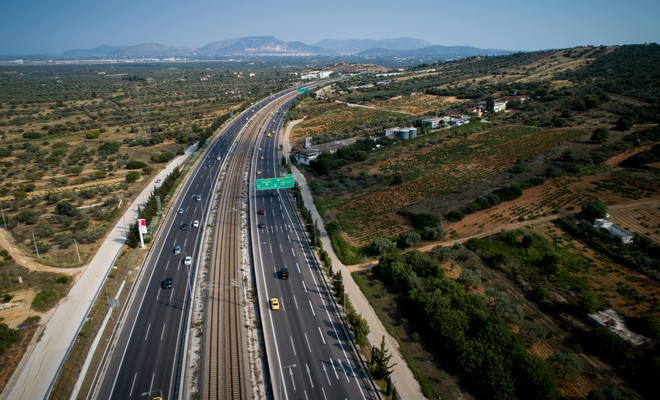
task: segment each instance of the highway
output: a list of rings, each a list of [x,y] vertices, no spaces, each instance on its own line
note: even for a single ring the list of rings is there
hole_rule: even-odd
[[[120,324],[112,339],[101,366],[95,377],[90,397],[106,399],[141,399],[160,396],[166,399],[179,398],[185,354],[184,350],[191,307],[191,296],[200,258],[200,245],[210,208],[210,202],[220,173],[227,160],[231,148],[253,114],[272,99],[266,99],[253,107],[231,123],[214,143],[206,150],[202,160],[196,164],[165,217],[158,235],[129,299],[129,304],[124,308],[120,317]],[[161,282],[168,277],[172,278],[172,287],[167,289],[161,288]],[[186,256],[191,256],[191,265],[183,265]],[[174,246],[181,246],[181,252],[175,255]],[[199,222],[199,227],[193,227],[194,220]],[[184,211],[178,214],[180,207]]]
[[[255,398],[249,375],[251,367],[246,357],[243,306],[241,291],[245,289],[243,270],[246,263],[242,240],[248,242],[259,302],[256,306],[262,326],[268,364],[266,380],[267,397],[278,399],[302,398],[319,399],[379,398],[368,373],[348,337],[326,279],[313,257],[289,190],[255,192],[256,179],[283,175],[277,137],[285,112],[296,93],[288,92],[263,100],[236,118],[204,152],[189,174],[165,217],[127,303],[87,397],[105,399],[148,399],[159,396],[165,399],[186,398],[183,387],[188,354],[186,347],[196,288],[203,288],[204,318],[199,385],[200,398]],[[202,253],[202,244],[209,233],[213,241],[206,255]],[[280,299],[281,309],[270,310],[268,300],[273,297]],[[282,266],[289,266],[290,278],[286,281],[277,274]],[[200,266],[208,255],[207,274],[200,277]],[[162,286],[166,278],[172,278],[172,288]]]
[[[368,399],[379,398],[368,373],[347,336],[329,285],[314,258],[295,204],[289,190],[255,191],[256,184],[250,183],[250,225],[258,292],[271,379],[272,397],[276,399]],[[278,177],[284,175],[277,137],[283,114],[276,114],[259,136],[257,141],[258,151],[254,154],[252,179]],[[280,310],[271,310],[268,303],[271,298],[279,298]],[[282,279],[281,268],[287,266],[290,278]]]

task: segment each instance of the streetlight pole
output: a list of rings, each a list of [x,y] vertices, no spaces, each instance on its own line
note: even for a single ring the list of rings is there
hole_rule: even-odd
[[[288,369],[289,371],[290,376],[292,377],[293,373],[292,372],[292,368],[296,367],[298,365],[294,364],[290,364],[290,365],[283,367],[281,371],[280,372],[280,389],[279,400],[282,400],[282,388],[284,383],[283,380],[284,380],[283,371],[284,369]],[[294,387],[295,389],[295,384]],[[288,400],[288,395],[287,398]]]

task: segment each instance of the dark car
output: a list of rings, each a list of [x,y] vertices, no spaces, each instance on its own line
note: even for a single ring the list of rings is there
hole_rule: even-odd
[[[282,267],[280,271],[280,275],[281,279],[288,279],[289,277],[289,271],[287,267],[285,266],[286,267]]]
[[[180,227],[181,230],[186,230],[188,226],[188,224],[184,222],[184,223],[181,224]]]
[[[259,210],[258,213],[260,215],[265,215],[265,210]]]
[[[161,287],[164,289],[168,289],[172,287],[173,280],[171,277],[167,277],[166,279],[161,282]]]
[[[258,228],[265,228],[265,223],[259,223],[258,226]]]

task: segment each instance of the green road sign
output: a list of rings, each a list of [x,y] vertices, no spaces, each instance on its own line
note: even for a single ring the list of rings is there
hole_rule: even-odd
[[[257,179],[257,190],[285,189],[294,187],[294,178],[293,174],[289,174],[284,177],[274,178],[261,179]]]
[[[298,92],[303,93],[309,92],[309,88],[298,88]]]

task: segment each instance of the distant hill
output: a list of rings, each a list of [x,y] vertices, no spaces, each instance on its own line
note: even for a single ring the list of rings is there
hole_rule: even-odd
[[[353,39],[345,40],[325,39],[314,45],[310,45],[299,41],[286,42],[272,36],[253,36],[247,37],[216,41],[199,48],[169,46],[157,43],[147,43],[125,46],[111,46],[105,45],[90,49],[71,50],[53,58],[88,60],[103,59],[139,59],[150,58],[159,59],[172,58],[209,59],[239,56],[246,57],[290,56],[294,57],[317,56],[354,61],[364,59],[379,59],[386,63],[399,62],[404,59],[416,62],[447,60],[474,56],[501,55],[513,53],[507,50],[482,49],[466,46],[436,46],[422,40],[413,38],[399,38],[379,40],[371,40]]]
[[[226,40],[212,42],[197,50],[197,55],[207,57],[216,56],[239,55],[312,55],[329,53],[328,51],[318,46],[313,46],[300,42],[285,42],[272,36],[260,36],[258,37],[248,37]]]
[[[193,48],[168,46],[157,43],[145,43],[129,46],[109,46],[105,45],[90,49],[81,49],[66,51],[60,57],[70,59],[88,59],[111,58],[162,58],[177,57],[177,58],[194,56],[195,51]]]
[[[325,39],[315,44],[318,46],[330,50],[340,54],[352,54],[359,53],[366,50],[374,48],[380,48],[396,50],[411,50],[431,46],[431,43],[419,39],[411,38],[397,38],[395,39],[374,40],[356,39],[339,40],[331,39]]]
[[[483,49],[467,46],[448,46],[434,45],[416,49],[408,49],[402,50],[383,48],[372,48],[356,54],[354,56],[374,58],[397,58],[399,59],[412,58],[436,60],[440,61],[457,59],[475,56],[482,56],[505,55],[514,53],[513,51],[496,49]]]

